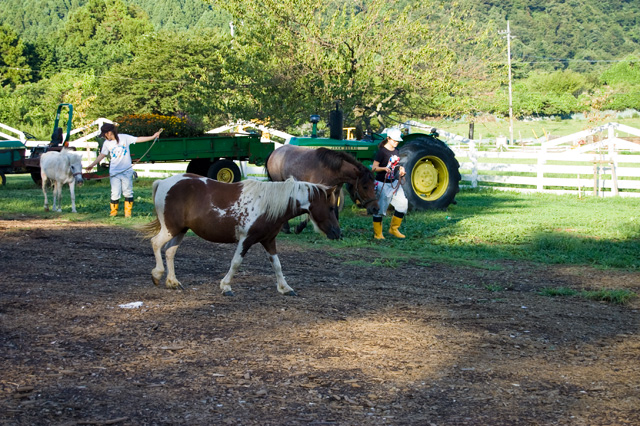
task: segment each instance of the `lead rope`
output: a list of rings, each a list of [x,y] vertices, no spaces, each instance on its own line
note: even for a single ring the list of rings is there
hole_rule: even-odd
[[[109,176],[111,177],[116,176],[123,173],[128,171],[129,169],[133,169],[133,167],[139,163],[148,153],[159,139],[159,136],[154,139],[154,140],[151,145],[147,150],[137,161],[127,168],[126,169],[112,175]],[[162,128],[159,131],[161,134],[164,129]]]

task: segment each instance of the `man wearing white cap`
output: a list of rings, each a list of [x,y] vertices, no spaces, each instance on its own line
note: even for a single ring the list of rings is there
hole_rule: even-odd
[[[376,181],[375,186],[380,208],[378,215],[373,216],[374,239],[384,239],[382,231],[382,221],[390,204],[394,207],[394,212],[388,233],[397,238],[406,238],[399,230],[402,220],[408,209],[408,201],[401,186],[400,179],[405,175],[405,171],[403,167],[399,165],[400,156],[397,146],[402,140],[400,129],[389,129],[387,133],[387,137],[378,145],[379,149],[374,158],[372,166],[372,170],[375,174]]]

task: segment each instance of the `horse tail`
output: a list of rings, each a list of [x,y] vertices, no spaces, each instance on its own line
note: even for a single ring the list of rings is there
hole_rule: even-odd
[[[142,225],[136,227],[137,231],[141,234],[142,239],[150,239],[157,235],[161,229],[161,225],[159,220],[157,217],[155,220],[149,223]]]
[[[157,235],[161,228],[160,222],[157,216],[157,212],[155,204],[155,198],[158,186],[159,186],[160,180],[155,180],[152,185],[152,201],[154,208],[154,213],[156,216],[155,220],[149,223],[143,225],[135,226],[136,230],[140,233],[143,239],[149,239]]]

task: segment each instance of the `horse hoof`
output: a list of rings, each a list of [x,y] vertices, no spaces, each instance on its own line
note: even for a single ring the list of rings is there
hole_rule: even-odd
[[[290,291],[286,293],[283,294],[286,296],[297,296],[297,293],[293,290]]]
[[[234,295],[235,294],[231,291],[227,291],[223,292],[223,294],[224,296],[233,297]]]

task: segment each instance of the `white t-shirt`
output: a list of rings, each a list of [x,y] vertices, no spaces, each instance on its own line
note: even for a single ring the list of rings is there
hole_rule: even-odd
[[[129,147],[130,144],[135,144],[137,137],[126,134],[119,134],[119,142],[115,140],[105,140],[100,154],[104,154],[110,157],[110,175],[114,175],[130,168],[132,163]]]

